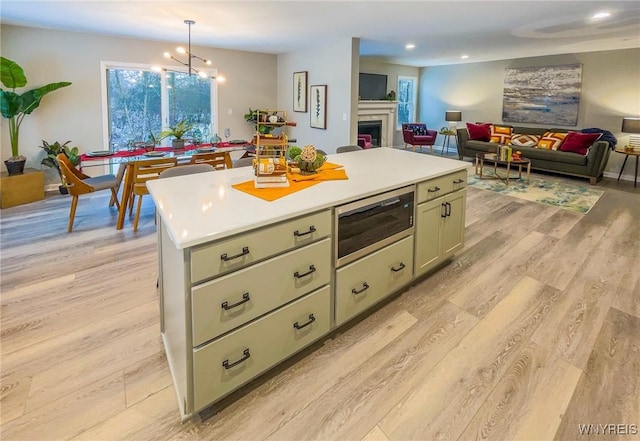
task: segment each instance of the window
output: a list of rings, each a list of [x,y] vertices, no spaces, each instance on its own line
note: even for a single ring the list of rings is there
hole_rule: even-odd
[[[397,98],[398,102],[397,115],[397,130],[401,130],[402,124],[407,123],[416,122],[416,116],[417,84],[417,77],[398,76],[398,91]]]
[[[151,140],[151,135],[157,135],[165,127],[172,126],[184,118],[196,125],[189,135],[204,142],[209,142],[216,132],[216,82],[209,79],[202,79],[196,75],[189,75],[185,72],[156,72],[151,70],[151,66],[135,65],[108,65],[103,62],[103,106],[105,110],[106,120],[104,126],[104,143],[112,150],[125,148],[134,142]],[[171,141],[167,139],[162,142],[166,145]]]

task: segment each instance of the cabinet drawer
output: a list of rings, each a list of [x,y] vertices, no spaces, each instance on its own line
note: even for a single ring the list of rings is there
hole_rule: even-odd
[[[417,203],[428,201],[444,195],[453,191],[461,189],[466,187],[467,175],[467,171],[465,170],[454,173],[427,181],[419,183],[418,188]]]
[[[397,242],[336,271],[336,326],[368,308],[410,281],[413,273],[413,235]]]
[[[329,283],[331,267],[331,240],[327,238],[321,241],[268,260],[192,288],[193,345],[197,346],[221,334],[231,330],[284,304]]]
[[[194,410],[198,411],[250,380],[269,368],[328,333],[330,328],[330,288],[327,286],[295,302],[227,335],[212,343],[194,351],[193,362],[193,372]]]
[[[255,262],[297,247],[309,244],[321,238],[328,237],[331,232],[331,210],[326,210],[271,226],[258,229],[238,236],[199,247],[191,251],[191,282],[196,283],[243,267]]]

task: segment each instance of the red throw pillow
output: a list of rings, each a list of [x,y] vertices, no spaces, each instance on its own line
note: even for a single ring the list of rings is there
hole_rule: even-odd
[[[582,155],[586,155],[590,146],[602,136],[602,133],[591,133],[569,132],[565,138],[559,149],[560,151],[577,153]]]
[[[490,141],[491,135],[491,124],[488,123],[484,124],[480,124],[466,123],[469,135],[469,139],[472,140],[486,141]]]

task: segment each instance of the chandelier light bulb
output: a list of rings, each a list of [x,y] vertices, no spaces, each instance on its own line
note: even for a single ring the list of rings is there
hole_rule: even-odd
[[[187,60],[181,60],[177,57],[175,57],[168,52],[164,52],[164,56],[178,63],[187,68],[187,73],[190,75],[196,74],[201,78],[209,78],[209,75],[205,72],[201,72],[191,65],[194,59],[198,60],[208,65],[212,65],[211,61],[200,57],[192,53],[191,52],[191,26],[195,24],[195,21],[191,20],[184,20],[184,23],[188,25],[188,49],[181,47],[177,47],[176,50],[179,54],[187,55]],[[170,70],[165,68],[164,71],[181,72]],[[216,78],[212,77],[210,78],[214,79]]]

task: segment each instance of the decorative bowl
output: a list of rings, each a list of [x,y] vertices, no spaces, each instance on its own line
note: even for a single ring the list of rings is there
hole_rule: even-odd
[[[297,165],[300,170],[300,174],[305,175],[311,175],[317,173],[318,168],[320,168],[326,161],[326,156],[323,155],[321,159],[317,159],[314,161],[298,161],[298,165]]]

